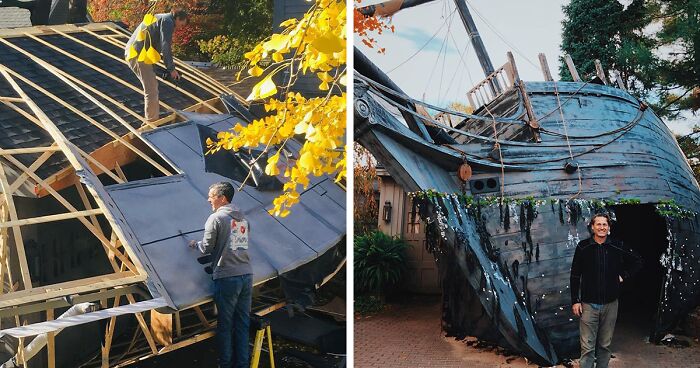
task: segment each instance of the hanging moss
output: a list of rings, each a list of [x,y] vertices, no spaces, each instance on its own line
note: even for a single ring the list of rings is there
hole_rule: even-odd
[[[674,199],[668,200],[662,200],[656,205],[656,209],[657,213],[663,217],[673,219],[685,219],[695,217],[696,213],[692,211],[686,209],[677,204]]]

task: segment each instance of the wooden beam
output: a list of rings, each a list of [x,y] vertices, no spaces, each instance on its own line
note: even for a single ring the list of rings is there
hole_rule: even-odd
[[[600,61],[601,60],[596,59],[594,62],[596,70],[596,73],[599,79],[606,85],[608,84],[608,83],[604,70]]]
[[[93,172],[97,175],[104,172],[118,183],[122,183],[122,180],[108,169],[100,162],[75,145],[75,149],[92,164],[98,169],[93,168]],[[43,129],[46,129],[41,123],[38,118],[35,117],[11,103],[4,102],[4,104],[21,114],[27,119]],[[71,167],[67,167],[51,177],[47,178],[47,182],[52,183],[58,177],[62,178],[66,175],[71,175],[73,179],[77,181],[79,179],[74,174],[74,168]],[[57,188],[52,185],[57,191],[70,185],[62,187]],[[47,194],[46,192],[40,192],[39,196],[43,196]],[[114,142],[108,144],[104,146],[114,144]],[[73,185],[74,181],[69,184]],[[22,173],[21,177],[26,173]],[[13,183],[13,187],[17,183]]]
[[[219,97],[214,97],[210,99],[201,103],[198,103],[191,106],[183,110],[183,111],[194,112],[213,112],[209,106],[213,104],[217,105],[221,105],[223,109],[223,103],[222,103]]]
[[[62,150],[73,167],[77,170],[83,170],[84,168],[81,162],[72,153],[70,143],[60,131],[38,106],[24,92],[10,75],[10,70],[0,63],[0,72],[15,91],[25,102],[39,120],[44,128],[51,135],[55,142]],[[22,171],[27,172],[38,184],[43,186],[62,204],[70,211],[77,211],[74,207],[49,185],[33,172],[28,172],[28,168],[10,155],[5,158]],[[115,249],[120,259],[141,279],[145,279],[145,275],[138,259],[135,260],[136,264],[131,262]],[[78,219],[108,248],[113,248],[110,242],[106,239],[83,217]],[[104,213],[112,227],[117,229],[117,231],[121,231],[115,224],[114,220],[109,212],[105,211]],[[99,197],[95,195],[95,199],[102,209],[107,208]],[[22,248],[19,254],[24,255],[24,249]],[[11,195],[5,199],[11,201]],[[12,221],[17,219],[15,213],[15,218],[11,218]],[[121,238],[125,234],[119,233]],[[31,289],[31,281],[29,286]]]
[[[85,217],[78,217],[78,220],[95,236],[108,248],[115,252],[115,253],[121,261],[126,263],[130,270],[137,272],[141,271],[121,253],[117,251],[111,243],[105,238],[100,229],[96,229]],[[60,203],[67,209],[70,211],[77,212],[78,210],[42,179],[37,176],[33,173],[28,173],[38,184],[42,186]],[[26,170],[26,167],[12,156],[8,156],[7,159],[9,161],[21,170]],[[113,228],[115,228],[114,222],[110,222]],[[99,197],[94,197],[99,204]],[[105,208],[107,207],[101,204],[100,208]],[[107,216],[107,211],[102,212]]]
[[[45,162],[54,154],[50,151],[43,154],[29,166],[28,171],[34,172]],[[10,186],[10,193],[14,193],[28,178],[29,176],[27,172],[22,172],[17,178]]]
[[[544,78],[545,81],[553,81],[553,78],[547,61],[546,57],[544,53],[539,53],[538,56],[540,62],[541,68]]]
[[[32,284],[22,236],[20,227],[16,225],[11,227],[14,239],[16,252],[20,268],[24,289],[29,291],[32,287]],[[0,161],[0,186],[3,190],[3,194],[5,197],[5,202],[7,206],[10,220],[13,221],[17,221],[18,217],[13,198],[4,168],[4,164]],[[12,158],[12,156],[6,156],[6,158]],[[8,266],[10,263],[8,259]]]
[[[170,171],[123,139],[118,135],[86,114],[40,86],[17,73],[9,69],[5,68],[6,71],[52,99],[94,125],[114,139],[119,141],[131,149],[153,166],[167,176],[172,175]],[[81,94],[108,114],[137,136],[147,145],[150,144],[141,138],[140,133],[118,115],[101,103],[93,96],[89,94],[63,76],[59,70],[46,62],[27,52],[0,38],[0,42],[7,44],[16,49],[47,70]],[[165,157],[164,160],[168,161]]]
[[[564,57],[569,71],[572,77],[573,81],[578,82],[582,81],[581,80],[574,63],[570,55],[566,53]]]
[[[86,47],[90,48],[103,54],[104,55],[121,62],[126,63],[125,59],[117,57],[90,44],[71,36],[60,31],[55,32],[78,43]],[[202,99],[183,89],[178,87],[174,84],[157,76],[157,79],[161,82],[179,91],[187,96],[192,99],[198,102],[203,102]],[[223,113],[214,108],[210,106],[214,111],[218,113]]]
[[[37,153],[56,152],[61,150],[55,145],[47,147],[31,147],[27,148],[9,149],[0,149],[0,155],[7,155],[26,154]]]
[[[47,332],[47,350],[48,364],[48,368],[56,368],[55,353],[55,332]],[[54,319],[54,310],[49,308],[46,312],[46,321],[50,321]]]
[[[200,307],[201,306],[194,306],[193,308],[197,316],[202,324],[206,329],[211,328],[211,324],[210,323],[206,318],[203,313]]]
[[[145,281],[147,275],[136,275],[132,272],[123,272],[114,274],[97,276],[39,287],[27,290],[18,291],[6,294],[0,296],[0,308],[4,309],[34,302],[48,300],[65,296],[119,286],[128,285]]]
[[[614,70],[613,73],[616,82],[619,88],[626,91],[626,87],[624,82],[620,74],[617,70]]]
[[[144,92],[142,88],[138,88],[122,79],[95,65],[87,62],[83,59],[79,58],[72,54],[63,50],[44,40],[28,33],[27,36],[48,47],[102,74],[144,96]],[[144,117],[124,105],[104,94],[102,94],[102,98],[108,97],[113,104],[117,105],[131,115],[136,117],[140,120],[145,122]],[[175,109],[159,99],[159,104],[168,110],[174,111]],[[74,77],[67,73],[66,76]],[[83,87],[87,85],[86,83]]]
[[[209,82],[214,87],[218,88],[219,93],[230,94],[241,100],[245,100],[234,91],[216,79],[192,66],[187,63],[176,58],[172,58],[175,64],[182,67],[182,69],[188,70],[194,77],[199,77],[204,83]],[[116,32],[115,36],[120,36],[128,39],[130,37],[121,31],[127,32],[120,27],[113,24],[108,24],[107,28],[111,29]],[[117,40],[111,36],[102,36],[106,39],[117,42],[116,46],[120,46],[123,50],[125,47],[125,42]]]
[[[48,301],[25,304],[17,307],[7,308],[0,310],[0,317],[4,318],[22,315],[26,315],[44,311],[51,309],[57,309],[69,307],[72,305],[87,302],[94,302],[104,298],[110,299],[119,297],[129,293],[135,293],[139,291],[140,287],[137,283],[136,285],[121,286],[113,288],[102,289],[97,292],[77,295],[71,295],[71,304],[67,302],[65,298],[52,299]]]
[[[190,338],[165,347],[160,350],[157,354],[162,354],[182,348],[193,344],[207,339],[215,335],[215,331],[208,331]]]
[[[21,103],[25,102],[20,98],[14,97],[0,97],[0,101],[4,101],[17,103]]]
[[[98,209],[94,210],[81,211],[66,213],[51,215],[35,217],[26,219],[21,219],[0,223],[0,228],[12,228],[22,226],[32,225],[37,224],[71,219],[75,219],[79,217],[90,216],[104,213]]]
[[[173,57],[173,61],[175,65],[181,66],[178,72],[183,80],[187,80],[211,94],[216,96],[227,93],[225,91],[218,89],[218,86],[204,81],[200,78],[192,73],[182,65],[178,64],[177,59]],[[123,50],[127,44],[111,37],[102,34],[98,34],[90,31],[85,31],[88,33]],[[165,64],[161,61],[155,65],[158,65],[165,68]]]

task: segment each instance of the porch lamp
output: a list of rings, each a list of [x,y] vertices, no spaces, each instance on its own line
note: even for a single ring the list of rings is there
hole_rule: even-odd
[[[391,218],[392,206],[390,201],[386,201],[383,207],[383,217],[384,221],[388,223],[391,222]]]

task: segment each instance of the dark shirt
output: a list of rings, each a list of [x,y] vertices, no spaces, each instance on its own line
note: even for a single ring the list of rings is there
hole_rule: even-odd
[[[619,295],[620,284],[619,276],[626,280],[637,272],[642,266],[643,260],[635,251],[623,246],[622,242],[607,237],[603,244],[598,244],[591,238],[580,241],[576,248],[571,268],[570,285],[572,304],[583,302],[585,303],[604,304],[615,301]]]

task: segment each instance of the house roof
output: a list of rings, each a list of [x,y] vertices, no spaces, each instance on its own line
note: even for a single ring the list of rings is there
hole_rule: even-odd
[[[143,97],[141,83],[124,60],[123,43],[127,40],[128,32],[111,23],[100,23],[81,26],[67,25],[48,27],[17,28],[10,30],[0,30],[0,52],[3,56],[0,64],[9,69],[13,78],[26,93],[59,128],[67,138],[88,154],[114,140],[110,134],[70,109],[67,104],[84,113],[118,136],[128,133],[128,127],[64,80],[74,78],[73,83],[88,92],[136,130],[142,126]],[[47,146],[53,143],[51,137],[39,126],[23,115],[17,108],[29,111],[25,106],[4,102],[0,107],[0,149]],[[176,84],[160,81],[159,86],[160,99],[163,104],[177,110],[185,110],[217,96],[228,89],[193,73],[192,78],[182,79]],[[40,177],[46,178],[67,166],[65,158],[55,155],[37,171]],[[17,93],[4,78],[0,78],[0,97],[18,97]],[[39,154],[28,154],[16,157],[25,165],[30,165]],[[165,74],[164,66],[158,65],[154,69],[157,75]],[[118,107],[113,101],[123,104],[125,108]],[[161,112],[167,109],[161,106]],[[46,89],[50,94],[40,90]]]

